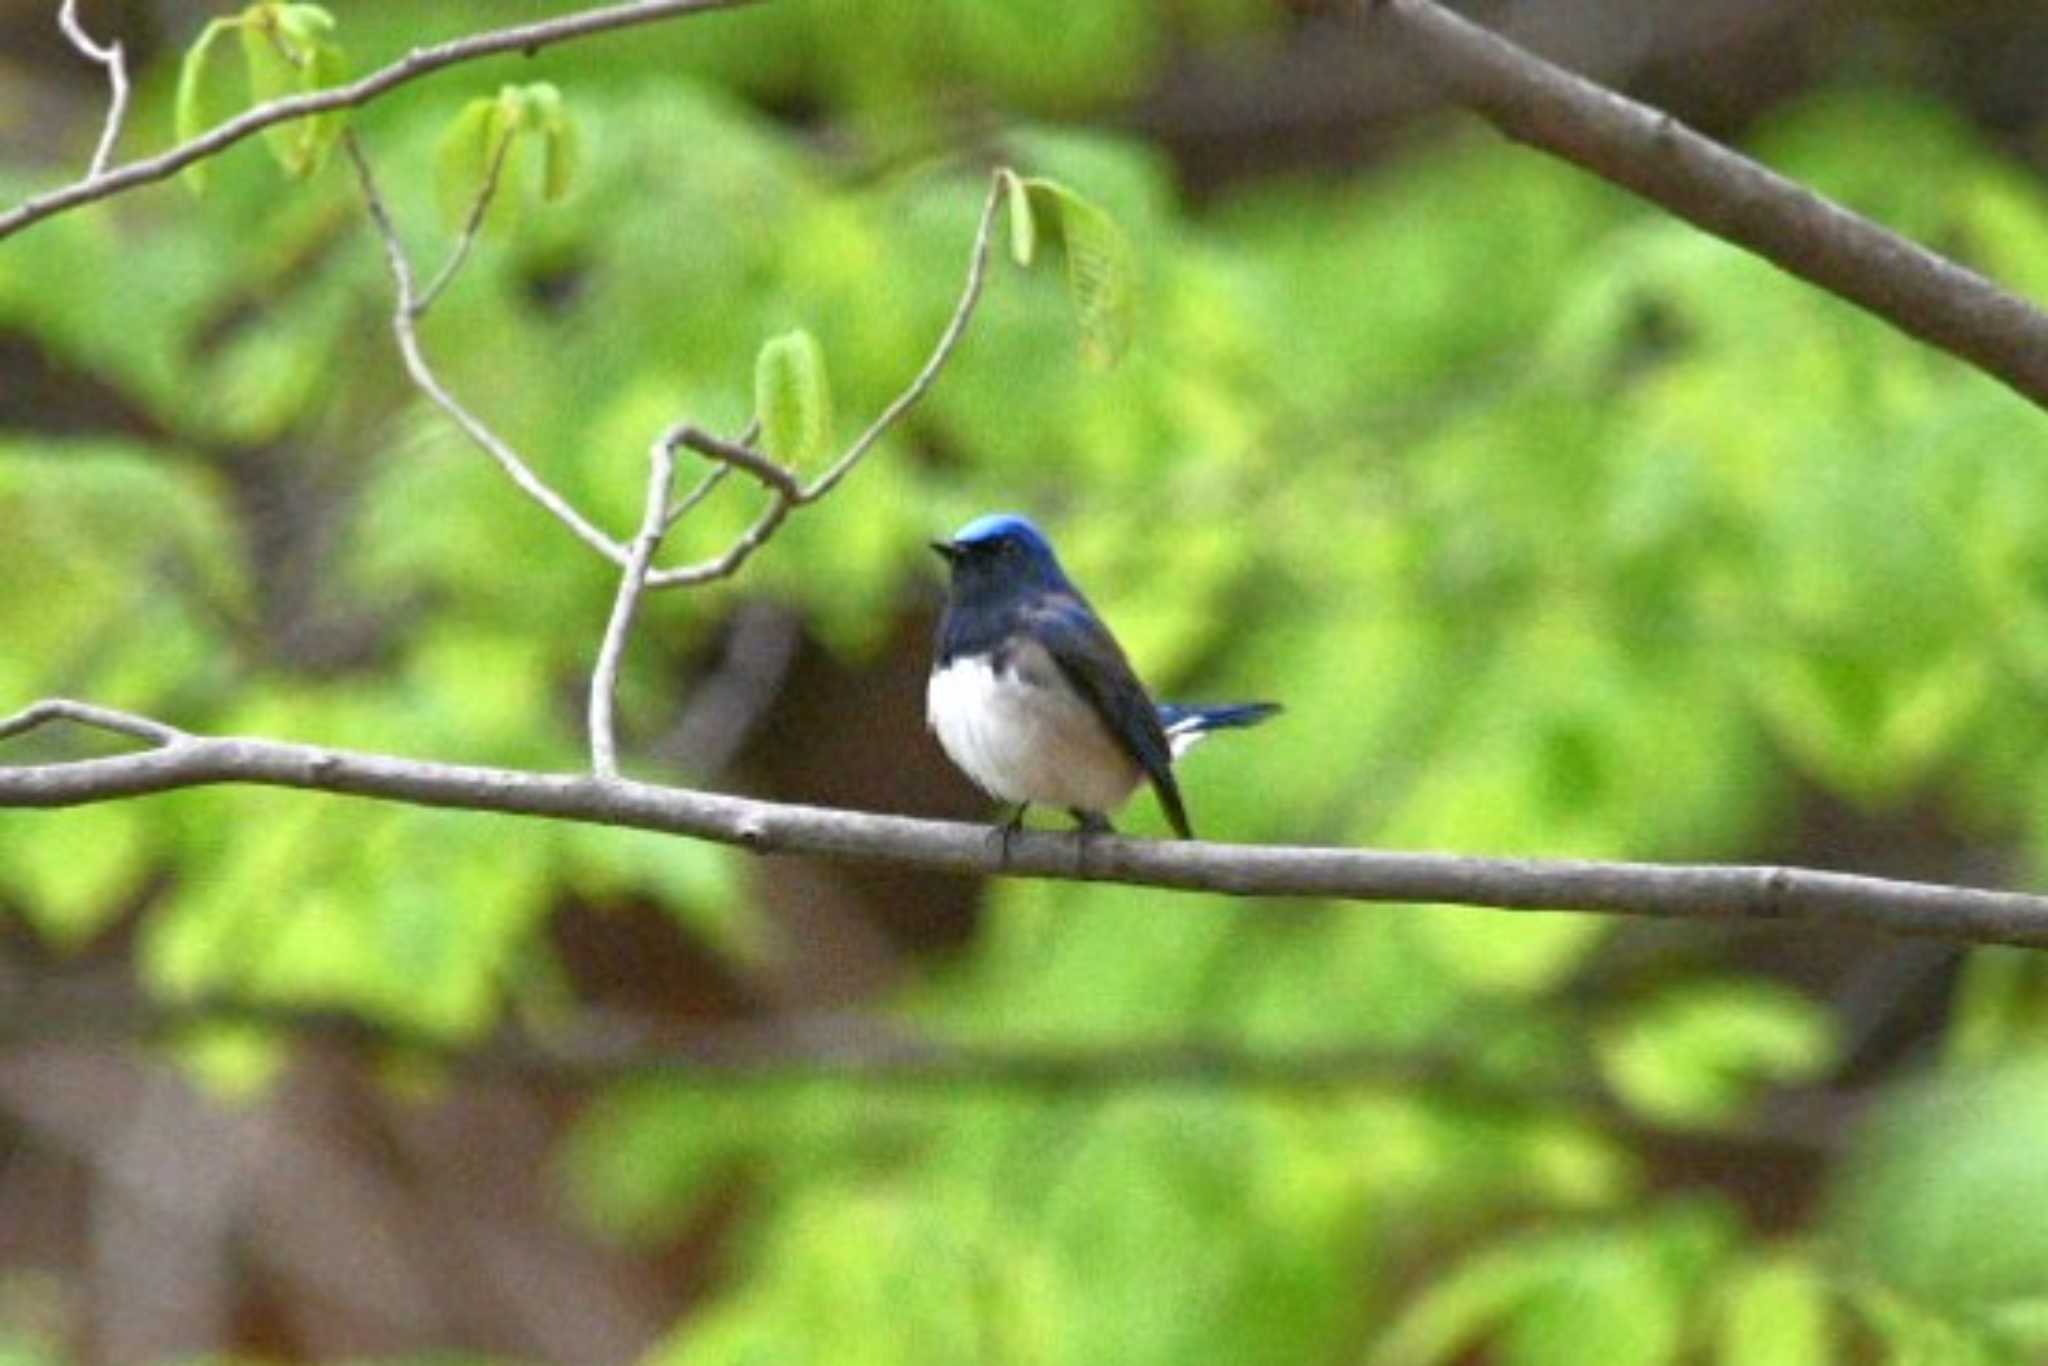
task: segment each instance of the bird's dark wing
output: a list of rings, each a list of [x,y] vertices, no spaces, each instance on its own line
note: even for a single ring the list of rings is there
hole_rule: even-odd
[[[1138,762],[1153,785],[1171,825],[1182,838],[1193,837],[1172,770],[1172,752],[1155,707],[1111,634],[1078,595],[1056,592],[1036,599],[1022,609],[1020,627],[1044,646],[1064,676],[1088,702],[1120,745]]]

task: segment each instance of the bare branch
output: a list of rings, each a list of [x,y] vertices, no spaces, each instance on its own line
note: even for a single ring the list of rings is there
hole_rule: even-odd
[[[1998,285],[1686,128],[1665,114],[1550,64],[1429,0],[1360,0],[1369,20],[1407,50],[1452,99],[1472,107],[1508,137],[1552,153],[1620,186],[1830,292],[1849,300],[1923,341],[1969,362],[2038,404],[2048,407],[2048,313]]]
[[[664,530],[670,530],[722,483],[723,479],[731,473],[732,466],[721,463],[713,466],[688,493],[670,508],[664,520]]]
[[[750,436],[735,442],[725,440],[694,426],[682,425],[672,429],[664,439],[683,446],[716,462],[741,470],[769,488],[793,502],[802,500],[802,493],[796,474],[764,453],[753,449]]]
[[[699,453],[737,465],[771,487],[771,499],[748,529],[721,554],[695,564],[657,570],[647,576],[647,587],[656,589],[699,584],[731,575],[777,531],[794,509],[825,497],[855,466],[875,443],[924,396],[962,339],[984,286],[993,223],[1003,200],[1002,180],[993,175],[971,250],[966,282],[954,311],[922,369],[850,447],[809,485],[797,485],[794,474],[751,450],[754,428],[737,443],[691,444]]]
[[[669,526],[668,503],[673,482],[674,447],[691,428],[674,426],[652,444],[649,454],[650,469],[641,526],[632,544],[594,669],[588,705],[588,723],[593,772],[603,779],[618,776],[614,723],[614,703],[619,667],[650,562]]]
[[[709,559],[690,565],[673,567],[657,571],[648,576],[648,587],[658,589],[698,585],[727,577],[738,570],[753,553],[769,539],[798,504],[780,491],[771,491],[770,500],[756,520],[724,551]]]
[[[586,519],[532,470],[515,451],[450,393],[441,383],[426,360],[418,337],[417,322],[423,307],[411,263],[376,184],[374,174],[352,130],[342,133],[343,147],[355,167],[368,212],[382,242],[398,298],[391,322],[408,373],[414,383],[505,471],[515,484],[587,545],[623,568],[628,559],[628,550]]]
[[[131,162],[102,174],[35,196],[0,216],[0,239],[60,212],[117,194],[140,184],[161,180],[270,126],[326,111],[357,107],[419,77],[453,65],[506,52],[533,53],[560,42],[684,15],[740,7],[756,0],[631,0],[599,9],[473,35],[413,50],[397,61],[348,84],[266,102],[158,156]]]
[[[924,396],[962,338],[984,285],[992,227],[1003,196],[1003,183],[1000,173],[993,175],[971,251],[966,282],[956,308],[927,361],[908,387],[884,410],[845,453],[803,491],[800,502],[813,502],[828,493],[859,461],[878,439]]]
[[[122,128],[129,96],[129,85],[123,47],[119,40],[100,45],[86,32],[77,15],[77,0],[63,0],[58,17],[59,24],[68,41],[90,60],[106,67],[110,86],[110,99],[101,134],[88,168],[85,183],[91,183],[105,175]]]
[[[503,168],[516,136],[511,131],[502,134],[489,162],[486,174],[448,258],[431,282],[422,289],[411,310],[414,319],[424,315],[460,270],[478,237],[501,181]]]
[[[171,746],[191,737],[184,732],[153,719],[91,704],[65,699],[47,699],[0,720],[0,741],[17,736],[58,720],[117,733],[160,746]]]
[[[0,769],[0,809],[55,808],[201,786],[246,784],[354,795],[432,807],[521,814],[685,835],[769,853],[884,862],[943,871],[1119,883],[1247,896],[1316,898],[1376,902],[1436,902],[1517,910],[1585,910],[1669,918],[1800,923],[1876,930],[1959,942],[2048,946],[2048,897],[1781,867],[1656,864],[1470,857],[1449,854],[1146,840],[1024,831],[1004,844],[982,826],[778,803],[614,779],[460,766],[260,739],[186,736],[165,748],[129,755]]]

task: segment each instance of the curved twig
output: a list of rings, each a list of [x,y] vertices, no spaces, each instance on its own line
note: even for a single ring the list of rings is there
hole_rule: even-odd
[[[381,241],[397,295],[391,322],[407,372],[416,385],[501,467],[516,486],[597,553],[623,567],[629,558],[627,549],[588,520],[531,469],[515,451],[448,391],[428,364],[418,336],[417,323],[430,300],[419,294],[412,266],[376,184],[375,176],[352,130],[342,134],[342,144],[355,169],[367,209]],[[446,271],[434,288],[446,285]]]
[[[68,41],[90,60],[106,68],[110,87],[110,98],[101,133],[83,183],[95,182],[105,175],[120,134],[129,99],[129,85],[123,46],[118,40],[100,44],[87,33],[77,15],[77,0],[63,0],[57,20]]]
[[[1449,97],[1474,109],[1508,137],[1551,153],[1615,183],[1994,376],[2036,403],[2048,407],[2048,312],[1981,276],[1682,126],[1669,116],[1551,64],[1430,0],[1361,0],[1368,18],[1414,56]]]

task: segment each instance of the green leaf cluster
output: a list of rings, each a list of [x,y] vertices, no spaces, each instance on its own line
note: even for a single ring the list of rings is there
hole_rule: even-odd
[[[237,15],[212,19],[185,54],[180,68],[175,101],[175,128],[180,142],[195,137],[216,120],[210,113],[210,58],[218,40],[231,29],[238,35],[250,103],[262,104],[340,84],[346,75],[343,52],[331,37],[336,25],[333,15],[321,5],[260,0]],[[269,125],[262,134],[276,161],[293,178],[303,178],[319,168],[335,145],[345,121],[341,111],[329,111]],[[195,192],[206,188],[210,165],[204,160],[189,165],[182,174]]]

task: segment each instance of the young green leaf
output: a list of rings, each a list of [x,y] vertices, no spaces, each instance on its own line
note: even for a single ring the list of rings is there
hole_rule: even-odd
[[[436,152],[436,191],[445,225],[452,229],[463,223],[484,183],[495,154],[500,106],[495,98],[481,97],[469,101],[441,133]]]
[[[239,28],[252,100],[259,103],[305,93],[338,83],[346,76],[341,50],[328,39],[335,22],[327,10],[312,4],[257,4],[244,11]],[[301,178],[320,167],[338,138],[344,117],[338,110],[277,124],[264,129],[265,142],[288,175]]]
[[[823,356],[817,341],[807,332],[800,329],[773,338],[764,344],[756,360],[755,407],[768,453],[779,461],[794,465],[817,456],[827,448],[831,431],[831,403]]]
[[[1114,365],[1130,344],[1135,325],[1136,259],[1126,236],[1107,213],[1057,181],[1035,178],[1024,183],[1028,194],[1053,211],[1066,257],[1069,295],[1076,312],[1083,356],[1090,363],[1104,369]]]
[[[304,130],[302,142],[306,174],[317,171],[335,146],[346,123],[346,111],[330,110],[301,121]],[[341,49],[331,43],[322,41],[312,46],[308,89],[321,89],[340,84],[346,79],[347,69]],[[300,6],[305,10],[317,7]]]
[[[198,135],[209,122],[205,114],[203,93],[208,57],[221,33],[242,24],[241,18],[220,17],[209,22],[182,58],[175,98],[175,129],[178,140],[182,143]],[[186,167],[181,175],[194,192],[203,192],[209,163],[203,158]]]
[[[1029,268],[1035,255],[1036,228],[1028,190],[1024,181],[1007,168],[997,172],[1006,193],[1009,222],[1011,255],[1018,266]]]
[[[289,48],[301,52],[309,51],[327,42],[327,37],[335,29],[335,21],[331,13],[317,4],[295,3],[274,6],[274,21],[280,34]]]
[[[537,83],[527,87],[529,120],[541,133],[543,141],[543,163],[542,198],[551,202],[563,197],[573,183],[581,162],[580,134],[577,125],[569,119],[559,90],[550,83]]]
[[[238,30],[252,102],[261,103],[298,93],[304,83],[302,64],[306,59],[287,39],[278,26],[275,6],[257,5],[244,12]],[[288,123],[275,125],[265,130],[266,137],[293,132],[292,126]]]

